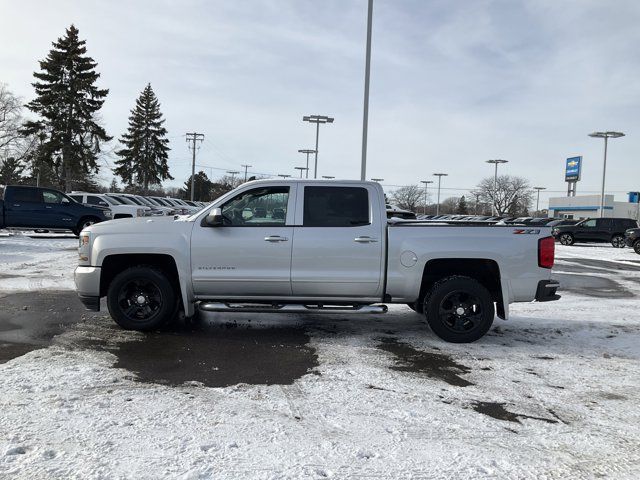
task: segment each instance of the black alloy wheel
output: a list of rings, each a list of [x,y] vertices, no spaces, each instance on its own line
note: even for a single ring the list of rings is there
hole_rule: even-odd
[[[107,295],[107,305],[112,318],[123,328],[127,329],[144,331],[156,329],[173,319],[177,313],[178,302],[176,293],[173,286],[163,271],[152,267],[142,266],[136,266],[123,271],[114,278],[109,287]]]
[[[427,322],[436,335],[448,342],[459,343],[468,343],[478,340],[488,331],[493,322],[495,314],[494,300],[490,292],[483,285],[473,278],[462,276],[451,276],[436,282],[425,297],[424,310]]]

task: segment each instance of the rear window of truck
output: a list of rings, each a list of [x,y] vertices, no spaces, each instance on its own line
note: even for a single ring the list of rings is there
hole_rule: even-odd
[[[303,227],[350,227],[366,225],[370,224],[368,191],[364,188],[358,187],[314,187],[306,186],[304,190],[304,202]]]

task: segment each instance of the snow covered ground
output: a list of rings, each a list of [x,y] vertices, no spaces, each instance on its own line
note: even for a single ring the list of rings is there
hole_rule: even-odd
[[[471,345],[449,345],[434,338],[419,316],[403,306],[392,306],[388,315],[346,318],[285,315],[209,315],[205,319],[219,338],[258,334],[242,347],[250,369],[253,340],[257,350],[261,331],[275,334],[272,349],[282,349],[276,333],[297,329],[305,340],[286,355],[307,355],[314,366],[288,382],[244,382],[213,387],[194,381],[199,365],[189,363],[179,367],[186,383],[151,381],[144,377],[144,357],[135,368],[125,369],[122,352],[137,353],[159,364],[174,356],[172,348],[148,350],[149,342],[170,341],[188,353],[206,347],[199,335],[183,336],[176,332],[148,335],[117,330],[103,315],[71,325],[47,348],[37,349],[0,365],[0,478],[255,478],[259,479],[302,478],[509,478],[640,478],[640,317],[637,309],[640,292],[640,255],[603,246],[558,247],[557,275],[567,288],[559,302],[511,305],[513,317],[507,322],[497,319],[488,336]],[[20,290],[72,288],[76,238],[0,237],[0,296]],[[215,371],[234,370],[217,351],[221,344],[212,342],[212,351],[200,363]],[[285,363],[254,367],[286,370]]]

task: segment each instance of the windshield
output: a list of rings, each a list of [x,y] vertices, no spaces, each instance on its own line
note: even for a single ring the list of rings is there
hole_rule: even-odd
[[[127,197],[122,196],[110,195],[110,197],[114,198],[120,201],[124,204],[131,205],[137,205],[136,203],[129,198]]]

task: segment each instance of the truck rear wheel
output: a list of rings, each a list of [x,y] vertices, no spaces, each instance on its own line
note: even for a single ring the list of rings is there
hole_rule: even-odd
[[[495,314],[494,302],[489,291],[477,281],[469,277],[463,276],[451,276],[436,282],[425,297],[424,308],[427,322],[434,333],[445,341],[455,343],[471,343],[482,337],[490,328],[493,322]]]
[[[176,314],[178,303],[176,293],[171,283],[163,271],[152,267],[144,266],[136,266],[127,269],[117,275],[110,284],[107,295],[107,304],[111,317],[123,328],[129,330],[147,331],[157,329],[173,319]]]

